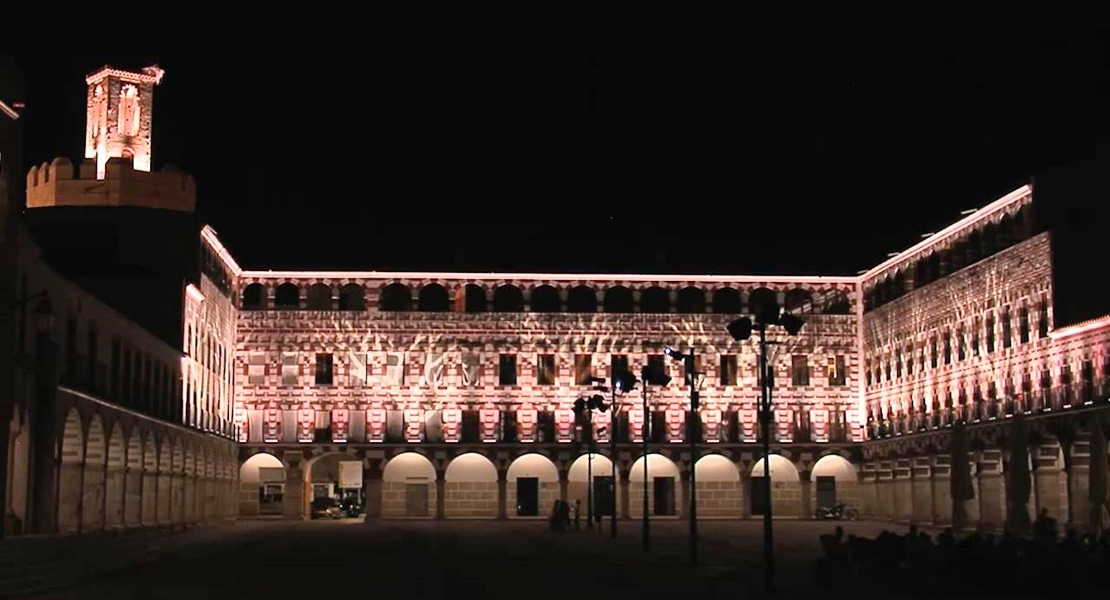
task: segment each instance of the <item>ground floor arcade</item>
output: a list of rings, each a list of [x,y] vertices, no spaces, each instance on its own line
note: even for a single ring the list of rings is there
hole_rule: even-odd
[[[608,453],[577,453],[560,446],[522,447],[506,450],[472,447],[379,447],[245,447],[240,472],[240,515],[279,514],[295,519],[308,517],[314,497],[349,493],[354,476],[336,477],[356,465],[362,466],[360,486],[368,517],[432,519],[534,519],[547,517],[557,499],[579,505],[583,514],[616,514],[621,518],[640,518],[646,509],[652,517],[680,519],[688,515],[692,481],[689,454],[672,447],[653,448],[645,457],[638,452],[618,452],[615,462]],[[745,518],[764,514],[764,485],[772,486],[772,514],[785,518],[809,518],[818,507],[840,502],[857,507],[860,503],[859,476],[849,457],[835,452],[820,453],[783,449],[770,456],[770,479],[764,477],[764,464],[750,451],[715,451],[702,454],[692,468],[699,518]]]

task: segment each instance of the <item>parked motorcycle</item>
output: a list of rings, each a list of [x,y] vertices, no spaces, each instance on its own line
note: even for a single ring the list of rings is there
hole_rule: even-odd
[[[845,520],[854,521],[859,518],[859,510],[846,507],[845,503],[841,502],[829,507],[822,507],[817,509],[815,517],[819,520]]]

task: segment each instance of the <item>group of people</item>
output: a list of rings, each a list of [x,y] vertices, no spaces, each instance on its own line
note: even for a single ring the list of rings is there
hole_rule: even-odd
[[[880,593],[933,597],[939,594],[1003,595],[1011,598],[1044,597],[1046,593],[1070,593],[1101,589],[1110,579],[1110,530],[1084,535],[1071,527],[1060,537],[1056,520],[1043,510],[1026,537],[1005,532],[1000,535],[979,533],[958,537],[949,527],[934,537],[912,525],[905,536],[885,531],[873,540],[844,534],[843,528],[837,527],[834,534],[820,536],[825,556],[818,562],[817,575],[820,584],[828,588],[858,589],[862,586],[877,586]]]
[[[574,529],[580,529],[582,518],[589,518],[582,512],[581,500],[575,499],[573,506],[567,502],[560,500],[555,501],[549,521],[552,531],[561,532],[567,531],[571,529],[572,523]],[[602,519],[602,514],[595,514],[594,518],[599,525]]]

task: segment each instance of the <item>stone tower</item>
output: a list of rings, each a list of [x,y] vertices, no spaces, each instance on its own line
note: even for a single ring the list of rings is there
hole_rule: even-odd
[[[161,82],[164,71],[156,66],[147,67],[138,72],[126,71],[105,66],[86,77],[87,88],[87,113],[85,158],[95,160],[97,167],[97,179],[104,179],[107,161],[111,158],[120,158],[130,160],[135,171],[147,172],[151,171],[151,132],[153,97],[153,88]]]

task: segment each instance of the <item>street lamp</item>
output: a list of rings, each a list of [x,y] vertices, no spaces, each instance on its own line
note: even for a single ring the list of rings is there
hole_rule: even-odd
[[[764,544],[765,590],[773,593],[775,589],[774,576],[774,568],[770,453],[770,446],[772,411],[773,368],[768,365],[767,352],[767,345],[774,342],[766,342],[766,330],[769,325],[778,325],[783,327],[790,336],[797,335],[804,324],[803,320],[796,316],[782,311],[773,294],[753,294],[749,301],[749,310],[754,318],[744,317],[733,321],[725,328],[736,341],[744,341],[750,339],[754,329],[759,334],[759,383],[761,391],[760,420],[763,450],[764,475],[766,479],[763,516]]]
[[[626,370],[613,373],[611,385],[612,396],[610,406],[610,428],[612,483],[613,488],[612,499],[613,504],[610,517],[610,524],[611,538],[617,538],[617,471],[616,467],[617,447],[617,417],[621,410],[621,405],[617,403],[616,394],[618,390],[625,394],[634,390],[637,383],[636,377]]]
[[[668,346],[664,352],[673,359],[683,363],[686,382],[690,389],[690,412],[687,421],[687,434],[689,441],[691,458],[690,463],[689,521],[689,561],[691,566],[696,566],[698,559],[697,497],[696,487],[697,439],[697,432],[694,427],[698,416],[699,391],[698,393],[699,381],[696,369],[695,353],[693,347],[686,353],[682,353]]]
[[[594,449],[592,415],[594,410],[603,411],[607,410],[603,396],[595,394],[587,398],[580,397],[574,402],[573,409],[580,423],[585,420],[584,432],[586,437],[587,447],[587,514],[588,518],[587,528],[593,529],[594,512],[593,507],[593,487],[592,464]]]
[[[642,532],[642,544],[644,552],[650,552],[650,530],[648,478],[649,474],[648,465],[648,438],[650,419],[648,393],[649,385],[666,386],[672,379],[661,369],[649,363],[641,368],[641,379],[644,385],[642,393],[643,409],[642,447],[644,484],[643,489]]]

